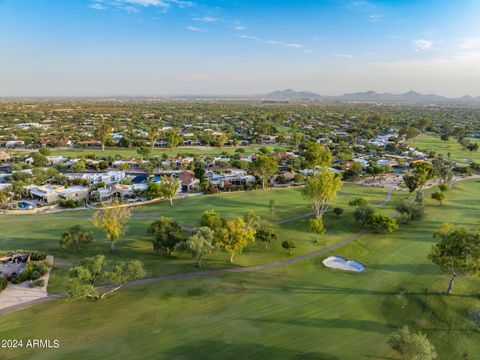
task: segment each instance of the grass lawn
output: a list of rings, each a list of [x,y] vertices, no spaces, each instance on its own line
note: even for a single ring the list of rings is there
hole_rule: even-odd
[[[404,226],[396,233],[388,235],[367,235],[333,253],[353,258],[367,265],[367,270],[361,274],[342,272],[324,268],[319,257],[292,265],[262,271],[173,281],[129,288],[101,302],[70,302],[58,300],[2,316],[0,338],[36,338],[61,339],[61,348],[57,350],[0,350],[4,359],[84,359],[88,358],[145,359],[336,359],[397,359],[386,343],[392,329],[405,324],[425,332],[436,347],[440,360],[460,359],[466,350],[474,360],[480,352],[480,334],[468,316],[468,310],[480,310],[479,297],[480,283],[478,279],[458,279],[453,296],[443,296],[449,279],[425,258],[434,242],[431,234],[445,221],[473,227],[477,225],[480,200],[480,181],[457,183],[448,193],[443,206],[427,198],[427,216],[423,221]],[[305,230],[299,221],[288,230],[300,237]]]
[[[237,146],[239,147],[226,146],[222,148],[208,147],[178,147],[173,149],[167,148],[154,148],[152,151],[152,156],[166,154],[169,156],[175,156],[179,154],[190,154],[212,156],[219,155],[223,153],[233,154],[237,149],[242,148],[245,150],[245,154],[250,154],[256,152],[262,146],[258,145],[253,145],[251,146]],[[131,157],[140,158],[136,148],[124,149],[126,148],[106,148],[104,152],[100,149],[87,149],[74,148],[70,149],[52,149],[52,155],[68,157],[79,157],[94,154],[99,158],[118,155],[125,157]],[[285,151],[286,147],[280,146],[266,145],[265,147],[271,150],[279,148]],[[12,152],[20,153],[25,152],[24,150],[12,150]]]
[[[239,192],[187,198],[175,201],[173,207],[169,206],[167,201],[134,208],[133,215],[126,234],[118,243],[118,251],[112,254],[108,249],[108,243],[103,234],[94,229],[89,220],[92,212],[88,210],[63,212],[58,214],[30,216],[0,217],[1,232],[0,237],[0,249],[21,248],[43,250],[55,256],[55,267],[49,283],[49,293],[61,292],[65,290],[67,270],[85,257],[103,253],[109,258],[120,260],[134,258],[141,260],[144,264],[149,277],[182,272],[194,271],[192,259],[186,255],[170,258],[159,257],[152,252],[151,235],[146,234],[146,230],[151,222],[161,216],[173,217],[182,224],[195,226],[204,210],[215,209],[224,217],[241,216],[249,209],[262,218],[272,222],[311,212],[308,201],[302,197],[298,188],[260,191]],[[341,217],[337,218],[332,214],[326,216],[327,233],[319,244],[314,242],[314,236],[308,230],[306,219],[275,226],[279,239],[266,250],[264,244],[258,243],[251,244],[244,252],[236,257],[234,265],[225,262],[228,257],[225,253],[215,253],[206,258],[204,269],[214,269],[232,266],[246,266],[259,264],[287,257],[286,253],[281,247],[282,240],[295,240],[297,254],[310,252],[339,240],[359,230],[359,226],[354,222],[348,202],[353,198],[360,196],[367,198],[372,204],[378,203],[384,199],[386,193],[384,189],[364,187],[345,183],[333,206],[342,206],[346,210]],[[80,253],[70,250],[63,250],[57,245],[60,237],[67,227],[77,223],[94,232],[95,242]],[[268,202],[272,199],[276,202],[274,213],[270,214]]]
[[[464,163],[476,162],[480,162],[480,152],[471,152],[465,149],[453,138],[447,141],[443,141],[437,136],[429,135],[425,135],[417,138],[412,141],[412,146],[416,147],[421,150],[431,151],[435,151],[439,154],[446,155],[450,153],[453,160]],[[475,142],[479,142],[478,139],[469,139],[470,141]]]

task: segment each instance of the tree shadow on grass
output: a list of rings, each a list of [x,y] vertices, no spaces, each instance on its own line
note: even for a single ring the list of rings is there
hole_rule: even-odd
[[[257,322],[263,322],[277,324],[282,326],[289,325],[314,328],[335,329],[351,329],[366,332],[372,332],[382,334],[389,334],[393,329],[389,326],[376,321],[366,320],[340,319],[305,318],[294,318],[286,320],[272,319],[267,319],[248,319],[246,320]]]
[[[277,346],[269,346],[256,343],[230,343],[221,341],[205,340],[201,340],[178,346],[163,353],[159,358],[185,360],[191,359],[200,360],[227,359],[239,359],[243,360],[260,359],[281,359],[304,360],[340,360],[340,358],[334,355],[326,353],[303,351],[297,351]]]

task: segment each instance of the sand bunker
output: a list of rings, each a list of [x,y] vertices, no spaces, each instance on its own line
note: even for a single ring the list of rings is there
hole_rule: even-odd
[[[339,269],[347,271],[362,272],[365,270],[365,266],[362,264],[354,260],[347,260],[341,257],[333,256],[331,256],[323,260],[323,264],[327,267]]]

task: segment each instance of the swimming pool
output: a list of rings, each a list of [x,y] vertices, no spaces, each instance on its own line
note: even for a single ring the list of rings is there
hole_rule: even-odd
[[[18,208],[24,210],[30,210],[34,208],[34,207],[35,206],[30,203],[24,201],[20,201],[19,203],[18,201]]]

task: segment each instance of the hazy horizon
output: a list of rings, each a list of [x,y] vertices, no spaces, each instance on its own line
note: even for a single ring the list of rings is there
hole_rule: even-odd
[[[251,96],[289,88],[301,91],[311,91],[324,96],[373,90],[379,93],[404,93],[411,90],[424,94],[433,93],[449,97],[480,96],[480,28],[477,24],[480,13],[480,0],[469,0],[460,2],[427,0],[421,2],[410,0],[392,2],[386,1],[341,0],[321,1],[301,0],[294,2],[279,0],[275,2],[246,0],[239,2],[216,0],[199,1],[169,0],[34,0],[26,1],[0,0],[0,97],[157,97],[180,96]]]

